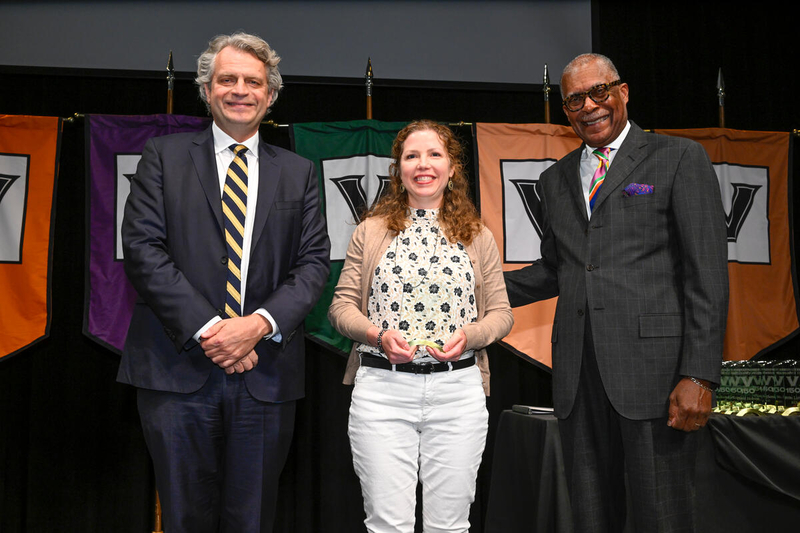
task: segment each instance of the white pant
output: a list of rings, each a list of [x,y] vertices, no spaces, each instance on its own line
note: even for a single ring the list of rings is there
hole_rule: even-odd
[[[420,375],[361,366],[357,374],[351,403],[348,429],[355,470],[360,479],[366,515],[365,525],[370,533],[414,533],[417,478],[423,485],[423,524],[425,533],[463,533],[469,530],[469,509],[474,499],[477,473],[485,445],[488,427],[488,415],[480,370],[475,366],[448,372]]]

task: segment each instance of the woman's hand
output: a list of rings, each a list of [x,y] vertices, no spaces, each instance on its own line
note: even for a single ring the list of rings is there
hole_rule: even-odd
[[[382,348],[388,359],[392,364],[398,364],[407,363],[413,360],[417,347],[415,346],[410,346],[399,330],[387,330],[382,337]]]
[[[458,360],[463,353],[466,347],[466,337],[462,329],[458,329],[453,335],[445,344],[442,350],[430,347],[426,347],[427,351],[435,358],[441,362],[445,362]]]

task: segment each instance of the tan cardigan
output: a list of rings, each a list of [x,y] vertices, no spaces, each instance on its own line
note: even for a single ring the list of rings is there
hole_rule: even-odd
[[[339,333],[359,343],[367,343],[367,331],[373,325],[367,317],[368,294],[372,283],[372,277],[377,265],[393,238],[381,217],[370,217],[358,225],[353,234],[347,252],[346,259],[328,313],[329,320]],[[513,324],[513,317],[506,291],[499,254],[493,236],[487,228],[483,227],[480,233],[465,249],[472,263],[475,276],[475,292],[478,320],[463,327],[467,342],[465,349],[473,349],[482,374],[485,393],[489,394],[489,367],[485,347],[507,335]],[[361,360],[354,345],[349,357],[343,383],[352,385]]]

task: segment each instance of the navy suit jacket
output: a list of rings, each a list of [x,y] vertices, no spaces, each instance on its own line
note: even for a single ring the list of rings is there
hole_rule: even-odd
[[[564,419],[572,410],[580,374],[586,317],[589,312],[598,368],[610,402],[621,415],[635,420],[667,416],[669,395],[682,375],[719,382],[728,300],[727,234],[718,181],[705,151],[698,143],[681,138],[646,133],[634,124],[615,157],[601,187],[591,219],[587,217],[579,170],[582,145],[541,174],[540,178],[543,231],[540,260],[527,267],[504,275],[512,307],[558,295],[552,338],[554,404],[556,416]],[[626,195],[623,191],[631,184],[653,185],[651,194]]]
[[[227,273],[227,259],[219,181],[215,159],[211,127],[202,132],[177,134],[150,139],[144,149],[125,208],[122,230],[125,270],[138,295],[122,357],[118,380],[140,388],[185,393],[199,390],[215,366],[191,337],[215,315],[223,316]],[[259,341],[255,348],[259,358],[258,366],[244,375],[249,393],[259,400],[277,402],[301,398],[304,393],[304,355],[303,320],[318,300],[328,276],[330,245],[320,207],[318,187],[313,164],[293,153],[261,142],[259,146],[259,189],[248,274],[244,316],[262,307],[272,315],[282,335],[282,342]]]

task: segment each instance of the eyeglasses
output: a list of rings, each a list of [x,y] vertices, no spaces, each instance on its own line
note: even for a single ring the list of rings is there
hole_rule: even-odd
[[[562,105],[569,111],[576,112],[582,109],[585,104],[585,100],[587,96],[594,102],[598,104],[606,101],[609,97],[611,88],[624,82],[617,80],[612,82],[597,85],[582,93],[577,93],[569,96],[562,101]]]

